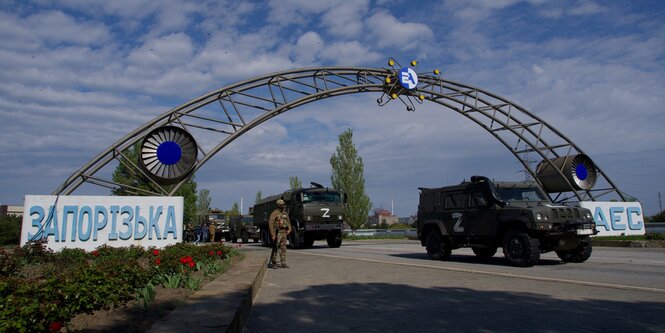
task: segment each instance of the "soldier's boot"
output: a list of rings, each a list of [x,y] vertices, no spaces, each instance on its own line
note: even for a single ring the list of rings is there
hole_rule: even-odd
[[[268,268],[272,268],[274,269],[279,268],[280,265],[273,261],[272,261],[268,263]]]
[[[285,262],[283,263],[281,263],[281,268],[288,268],[286,269],[290,268]]]

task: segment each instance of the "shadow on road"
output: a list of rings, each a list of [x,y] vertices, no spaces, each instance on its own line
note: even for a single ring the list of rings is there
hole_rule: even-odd
[[[507,265],[505,260],[502,256],[498,256],[486,259],[480,258],[474,255],[460,255],[452,254],[449,258],[444,260],[449,262],[468,263],[488,265],[505,266]],[[402,258],[432,261],[426,253],[406,253],[402,254],[391,254],[390,256]],[[541,259],[535,266],[552,266],[563,265],[566,264],[559,260],[547,259]]]
[[[464,288],[421,288],[401,284],[379,283],[354,283],[350,284],[331,284],[316,286],[285,294],[284,300],[277,303],[254,305],[250,319],[244,331],[253,333],[264,332],[579,332],[583,331],[606,332],[662,332],[665,327],[665,303],[645,302],[640,303],[602,300],[564,300],[534,293],[494,291],[481,291]]]

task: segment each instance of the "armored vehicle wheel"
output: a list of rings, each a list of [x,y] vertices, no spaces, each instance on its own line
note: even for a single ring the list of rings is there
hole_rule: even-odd
[[[224,236],[224,240],[228,242],[229,241],[231,241],[231,237],[230,234],[225,234]]]
[[[247,232],[246,231],[242,231],[241,236],[243,244],[244,243],[248,243],[249,237]]]
[[[313,246],[315,239],[310,236],[306,235],[304,236],[304,240],[303,247],[306,248],[310,248]]]
[[[558,256],[562,261],[567,262],[580,263],[586,261],[590,256],[592,252],[592,246],[589,240],[583,240],[577,248],[573,250],[559,251],[555,251]]]
[[[487,248],[473,247],[472,249],[475,255],[479,257],[480,258],[487,259],[492,257],[496,254],[497,250],[497,246],[492,246]]]
[[[253,242],[256,243],[260,242],[259,241],[259,238],[253,238]]]
[[[426,242],[426,246],[427,252],[430,258],[434,260],[445,260],[449,258],[451,254],[452,250],[444,241],[439,231],[435,229],[429,232]]]
[[[333,231],[328,234],[327,239],[328,246],[332,248],[338,248],[341,246],[342,242],[342,237],[341,232],[337,231]]]
[[[532,266],[539,261],[540,255],[540,245],[538,240],[530,237],[528,234],[520,231],[509,231],[504,238],[504,245],[503,250],[505,257],[509,264],[520,267],[528,267]]]

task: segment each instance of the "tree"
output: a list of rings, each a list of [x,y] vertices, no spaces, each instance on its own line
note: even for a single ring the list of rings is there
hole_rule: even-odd
[[[148,180],[139,172],[133,169],[128,168],[125,164],[138,166],[139,160],[140,143],[136,143],[135,145],[123,151],[123,156],[130,160],[119,164],[114,171],[112,175],[112,180],[117,183],[148,191],[157,192],[153,184]],[[197,211],[197,184],[194,180],[194,176],[192,176],[173,194],[176,196],[182,196],[184,199],[183,223],[189,223],[196,217]],[[118,196],[126,196],[133,195],[144,196],[149,194],[141,191],[137,191],[126,188],[113,188],[112,194]],[[167,192],[173,188],[173,184],[168,186],[162,186]]]
[[[232,206],[231,211],[230,209],[227,213],[227,217],[229,218],[237,216],[240,216],[241,214],[239,207],[239,205],[236,201]]]
[[[293,177],[289,177],[290,187],[291,189],[295,189],[302,188],[302,186],[301,182],[297,176],[291,176]]]
[[[334,188],[345,193],[349,197],[344,209],[346,221],[353,230],[357,229],[367,221],[368,213],[371,208],[371,204],[369,198],[365,192],[364,166],[355,146],[352,141],[352,130],[348,129],[339,136],[339,144],[336,149],[336,153],[332,155],[330,161],[332,168],[331,182]]]
[[[262,191],[259,190],[256,194],[255,203],[256,203],[262,199]]]
[[[196,214],[197,218],[197,222],[200,223],[207,221],[210,209],[211,198],[209,190],[205,189],[199,191],[197,206],[197,210]]]

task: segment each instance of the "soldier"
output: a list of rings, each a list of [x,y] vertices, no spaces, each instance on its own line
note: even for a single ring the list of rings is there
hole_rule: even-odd
[[[210,222],[209,225],[208,230],[209,228],[210,242],[215,242],[215,238],[216,228],[214,223]]]
[[[285,203],[282,199],[278,199],[276,203],[276,209],[271,214],[269,220],[269,227],[272,239],[275,243],[275,247],[279,248],[280,264],[277,264],[277,254],[274,250],[271,260],[272,268],[290,268],[286,263],[286,255],[287,235],[292,231],[290,221],[285,209]]]

